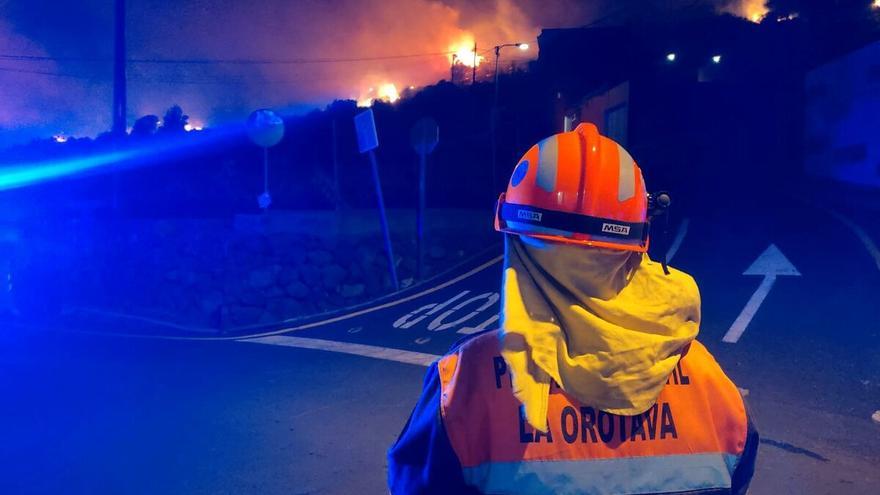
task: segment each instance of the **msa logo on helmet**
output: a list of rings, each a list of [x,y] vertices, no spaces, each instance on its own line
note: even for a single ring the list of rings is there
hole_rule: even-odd
[[[620,235],[629,235],[630,231],[630,227],[622,225],[615,224],[603,223],[602,228],[602,233],[608,233]]]
[[[542,222],[542,213],[527,210],[521,209],[517,211],[517,215],[519,219],[527,220],[537,222]]]

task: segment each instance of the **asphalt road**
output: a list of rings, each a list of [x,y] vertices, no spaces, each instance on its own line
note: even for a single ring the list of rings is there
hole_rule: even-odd
[[[442,278],[375,305],[330,319],[265,329],[257,336],[226,336],[216,340],[188,340],[159,328],[133,330],[129,321],[96,320],[78,325],[87,332],[9,330],[0,335],[0,493],[384,493],[384,452],[400,430],[418,394],[425,365],[466,333],[495,326],[500,265],[492,254]],[[749,204],[692,215],[672,225],[670,241],[680,238],[672,264],[696,276],[703,298],[703,322],[700,337],[739,386],[744,389],[763,439],[752,494],[880,493],[880,427],[870,417],[880,406],[880,271],[876,254],[851,225],[824,209],[781,202],[773,205]],[[736,343],[723,341],[737,321],[748,320]],[[105,335],[143,331],[175,338],[136,338]],[[862,229],[876,245],[880,232],[867,225]],[[754,313],[750,320],[741,315],[748,305]],[[754,265],[763,252],[770,258]]]

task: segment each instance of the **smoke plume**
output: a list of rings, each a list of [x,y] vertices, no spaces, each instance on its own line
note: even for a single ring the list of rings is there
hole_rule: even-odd
[[[243,119],[252,109],[268,106],[288,113],[321,106],[336,98],[365,99],[434,83],[449,76],[452,51],[472,51],[476,41],[478,53],[491,63],[495,44],[522,42],[531,44],[530,51],[506,50],[502,55],[506,61],[537,58],[536,37],[544,27],[574,27],[598,21],[616,23],[645,11],[651,15],[695,3],[691,0],[542,1],[488,0],[323,0],[242,2],[234,0],[194,0],[175,2],[160,0],[127,0],[128,123],[145,114],[161,115],[171,104],[181,104],[195,125],[215,125]],[[47,56],[50,60],[0,59],[0,127],[31,130],[48,138],[47,132],[90,136],[109,128],[112,87],[113,1],[89,0],[61,4],[53,0],[11,0],[0,4],[5,23],[0,23],[0,55]],[[730,2],[722,2],[719,7],[738,9]],[[762,4],[746,0],[735,4]],[[212,63],[220,58],[229,63]]]

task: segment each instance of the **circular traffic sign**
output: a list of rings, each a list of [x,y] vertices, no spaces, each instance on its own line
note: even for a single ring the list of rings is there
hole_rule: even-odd
[[[411,145],[416,152],[421,155],[426,155],[431,153],[435,148],[439,141],[439,128],[435,120],[429,117],[425,117],[418,120],[412,128],[410,133]]]
[[[283,137],[284,133],[284,123],[282,119],[272,111],[267,109],[260,109],[251,113],[246,124],[247,133],[252,142],[261,147],[267,148],[275,145],[279,143]]]

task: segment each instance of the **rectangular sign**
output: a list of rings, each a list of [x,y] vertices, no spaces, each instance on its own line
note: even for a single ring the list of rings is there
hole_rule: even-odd
[[[354,116],[354,120],[357,136],[359,153],[365,153],[378,147],[378,140],[372,108]]]

